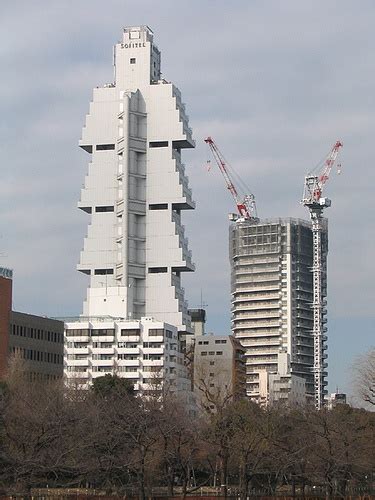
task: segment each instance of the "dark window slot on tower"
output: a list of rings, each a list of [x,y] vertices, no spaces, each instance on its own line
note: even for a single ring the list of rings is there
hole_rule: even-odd
[[[167,273],[167,267],[149,267],[148,270],[149,273]]]
[[[113,269],[95,269],[94,275],[112,275],[113,273]]]
[[[135,64],[136,62],[136,58],[130,58],[130,64]]]
[[[97,206],[95,209],[96,212],[114,212],[114,206]]]
[[[167,147],[168,147],[168,141],[153,141],[155,142],[150,142],[149,145],[150,148]]]
[[[110,150],[114,150],[115,148],[115,144],[103,144],[99,145],[96,145],[96,149],[97,151]]]
[[[89,214],[93,213],[92,212],[92,207],[79,207],[81,210]]]
[[[149,210],[164,210],[168,209],[168,205],[167,203],[163,203],[161,204],[149,204]]]

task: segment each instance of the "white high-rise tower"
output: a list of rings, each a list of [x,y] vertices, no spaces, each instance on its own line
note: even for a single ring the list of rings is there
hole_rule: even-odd
[[[179,90],[171,83],[161,78],[160,52],[153,42],[153,32],[146,26],[124,28],[122,41],[116,44],[114,50],[115,82],[95,89],[79,145],[90,154],[88,171],[78,206],[91,217],[77,269],[91,277],[81,317],[67,319],[65,326],[64,371],[67,379],[86,387],[96,378],[108,374],[116,374],[129,380],[137,391],[148,391],[160,386],[186,392],[190,386],[184,361],[183,344],[184,334],[192,332],[180,277],[182,272],[195,270],[181,221],[181,211],[195,207],[181,160],[181,150],[195,146]]]
[[[88,170],[78,207],[91,215],[78,270],[91,276],[83,309],[83,317],[111,316],[120,318],[137,319],[146,316],[175,325],[181,333],[189,329],[189,318],[180,279],[181,273],[195,270],[181,221],[181,211],[195,207],[181,158],[181,150],[195,146],[179,90],[171,83],[161,78],[160,53],[153,41],[153,32],[146,26],[124,28],[122,40],[114,46],[115,82],[95,89],[79,145],[91,155]]]

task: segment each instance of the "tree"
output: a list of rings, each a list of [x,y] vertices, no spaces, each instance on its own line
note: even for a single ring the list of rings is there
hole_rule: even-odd
[[[72,453],[72,448],[79,446],[79,442],[69,439],[69,435],[75,428],[81,416],[72,410],[73,403],[65,398],[65,392],[62,382],[30,381],[26,379],[20,379],[16,381],[9,379],[5,408],[3,414],[4,437],[3,441],[5,458],[2,470],[2,480],[10,484],[14,491],[26,492],[32,487],[48,484],[57,486],[63,483],[68,483],[75,474],[75,469],[69,458]]]
[[[312,483],[324,487],[329,498],[336,494],[343,498],[346,494],[349,483],[354,483],[367,474],[371,475],[371,456],[373,457],[374,440],[373,433],[374,429],[371,420],[371,413],[352,408],[348,405],[339,405],[332,410],[323,409],[319,411],[312,411],[307,415],[306,438],[312,445],[306,451],[306,458],[308,462],[308,474]]]
[[[159,466],[161,470],[159,475],[167,484],[169,497],[174,495],[174,484],[182,485],[182,493],[184,498],[186,497],[189,483],[192,473],[197,480],[195,469],[198,465],[200,472],[198,480],[198,484],[194,486],[195,489],[207,484],[210,477],[205,470],[205,448],[202,444],[201,434],[202,426],[202,419],[195,415],[193,422],[189,411],[189,407],[186,400],[179,398],[172,394],[167,394],[163,401],[162,410],[157,421],[158,430],[161,440],[160,447],[160,462]]]
[[[130,396],[134,395],[134,387],[132,383],[126,378],[122,378],[116,375],[107,374],[105,375],[94,379],[92,386],[92,389],[95,395],[100,396],[105,398],[109,397],[118,396]]]
[[[306,460],[311,443],[306,437],[308,428],[307,415],[312,409],[308,407],[290,407],[283,404],[272,405],[271,412],[276,423],[276,432],[273,433],[272,440],[274,452],[272,458],[272,469],[274,476],[280,479],[287,485],[291,485],[293,498],[295,497],[296,491],[296,487],[300,487],[303,497],[307,481],[306,468],[307,465]]]
[[[354,366],[355,376],[355,387],[359,397],[361,400],[371,407],[375,406],[375,346],[365,354],[357,358]]]
[[[222,412],[235,398],[235,388],[233,387],[232,372],[228,370],[227,364],[222,361],[216,360],[214,369],[209,365],[207,360],[200,359],[194,361],[194,390],[197,396],[198,404],[202,410],[209,414],[218,413]],[[210,373],[214,370],[214,376]]]
[[[250,400],[245,400],[238,403],[232,407],[233,416],[232,423],[233,434],[232,445],[236,452],[232,460],[238,469],[239,487],[240,499],[246,499],[249,495],[249,486],[251,481],[261,465],[264,457],[264,452],[268,449],[268,444],[263,427],[265,420],[265,411],[260,406]]]

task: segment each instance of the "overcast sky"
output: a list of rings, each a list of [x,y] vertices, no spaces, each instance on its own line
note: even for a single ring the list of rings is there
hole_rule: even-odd
[[[375,3],[371,0],[278,0],[188,0],[147,0],[0,0],[0,143],[1,165],[0,199],[0,264],[14,268],[14,309],[53,317],[80,314],[86,286],[86,278],[75,270],[86,231],[87,215],[76,208],[89,157],[77,145],[92,94],[92,88],[113,80],[112,46],[121,36],[122,26],[146,24],[152,28],[162,56],[162,75],[176,84],[182,92],[198,148],[183,153],[198,210],[183,215],[197,270],[183,281],[192,308],[203,301],[208,304],[208,329],[218,333],[230,333],[228,238],[227,212],[233,211],[233,203],[216,168],[208,172],[204,166],[210,155],[202,139],[212,134],[227,158],[255,193],[260,217],[292,216],[306,218],[308,214],[300,204],[304,174],[323,158],[337,139],[343,140],[342,176],[333,175],[325,193],[332,199],[332,207],[326,213],[329,218],[329,387],[350,391],[351,366],[354,358],[374,344],[374,187]]]

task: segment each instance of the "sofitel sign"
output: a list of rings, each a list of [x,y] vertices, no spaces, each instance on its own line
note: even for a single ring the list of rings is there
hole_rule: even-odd
[[[143,43],[139,42],[140,43],[128,43],[122,44],[124,48],[137,48],[146,47],[146,43],[144,41]]]

